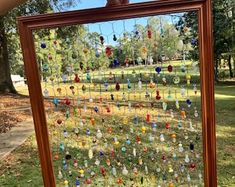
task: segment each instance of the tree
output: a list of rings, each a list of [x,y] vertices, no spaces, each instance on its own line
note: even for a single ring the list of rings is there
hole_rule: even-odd
[[[233,19],[228,16],[229,9],[231,8],[232,2],[234,0],[214,0],[213,3],[213,15],[214,21],[213,25],[214,43],[214,51],[215,73],[215,78],[218,82],[218,71],[221,61],[222,58],[224,58],[224,54],[231,54],[233,47],[234,43],[233,42],[234,34],[232,30],[232,20]],[[183,15],[183,16],[176,25],[176,28],[180,30],[180,35],[183,36],[185,32],[183,32],[185,28],[189,28],[190,32],[190,36],[189,34],[184,41],[186,43],[191,43],[193,50],[190,51],[190,54],[193,60],[198,60],[198,47],[197,43],[198,37],[198,28],[197,13],[195,12],[188,12]],[[231,55],[229,55],[228,58],[228,64],[230,72],[230,77],[233,77],[231,62]]]
[[[42,0],[40,1],[29,1],[23,5],[21,5],[13,10],[6,13],[0,16],[0,93],[17,93],[12,83],[10,69],[11,66],[15,66],[22,67],[16,63],[20,61],[15,59],[21,59],[21,51],[16,52],[19,48],[19,39],[17,34],[16,21],[16,16],[29,15],[48,12],[56,9],[60,10],[69,6],[72,6],[73,0],[66,1],[60,0],[54,0],[50,1],[46,0]],[[18,4],[13,0],[8,7],[10,8]],[[22,3],[25,1],[21,0],[22,1],[16,1]],[[3,12],[1,9],[1,15]],[[18,55],[18,57],[15,56]]]

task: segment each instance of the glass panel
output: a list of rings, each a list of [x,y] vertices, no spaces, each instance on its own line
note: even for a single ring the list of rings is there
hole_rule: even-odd
[[[171,14],[171,15],[148,17],[66,27],[48,30],[41,30],[34,33],[37,56],[41,77],[41,83],[47,109],[47,117],[50,139],[55,171],[58,185],[71,186],[83,186],[87,184],[102,186],[189,186],[203,186],[203,169],[200,107],[200,85],[199,62],[191,60],[192,55],[198,55],[197,28],[191,30],[180,25],[181,14]],[[196,37],[190,38],[196,33]]]

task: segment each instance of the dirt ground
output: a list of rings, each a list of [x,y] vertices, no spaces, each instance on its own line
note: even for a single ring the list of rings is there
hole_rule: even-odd
[[[12,127],[16,126],[18,122],[22,122],[23,121],[30,117],[31,117],[31,111],[29,97],[25,96],[12,94],[7,94],[9,95],[0,95],[0,133],[5,133],[11,129]]]

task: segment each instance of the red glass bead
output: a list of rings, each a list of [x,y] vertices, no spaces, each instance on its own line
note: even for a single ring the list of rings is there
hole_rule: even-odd
[[[168,121],[165,125],[166,130],[167,129],[170,129],[170,123]]]
[[[147,114],[146,117],[146,122],[149,123],[150,121],[150,117],[151,119],[150,114]]]
[[[156,94],[156,100],[160,100],[161,99],[160,92],[158,89],[156,92],[157,96]]]
[[[147,35],[148,33],[148,38],[151,39],[152,38],[152,34],[151,30],[148,30],[148,31]]]
[[[110,47],[106,47],[106,50],[105,51],[107,56],[110,57],[112,54],[112,48]]]
[[[116,90],[119,91],[120,89],[120,84],[118,83],[116,83]]]
[[[169,65],[168,67],[168,71],[171,72],[173,71],[173,66]]]
[[[79,83],[80,81],[80,79],[78,75],[79,74],[75,74],[74,82]]]

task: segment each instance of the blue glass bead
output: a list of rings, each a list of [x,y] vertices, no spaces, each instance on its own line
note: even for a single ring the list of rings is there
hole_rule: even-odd
[[[158,74],[161,72],[161,67],[156,67],[155,70]]]
[[[76,180],[75,185],[79,186],[80,185],[80,181],[78,180]]]
[[[138,124],[139,122],[139,120],[137,116],[135,116],[133,120],[134,124]]]
[[[120,64],[118,60],[119,59],[114,59],[113,64],[115,67],[120,65]]]
[[[100,150],[99,153],[100,156],[104,156],[104,154],[102,150]]]
[[[196,39],[192,39],[191,41],[191,45],[195,47],[197,44],[197,40]]]
[[[190,99],[187,99],[186,102],[188,105],[191,105],[192,103]]]
[[[56,108],[58,106],[59,102],[60,101],[56,98],[54,98],[52,102],[55,106]]]
[[[106,80],[104,83],[105,91],[108,91],[108,82]]]
[[[94,109],[95,112],[97,113],[99,110],[97,106],[95,106]]]
[[[87,135],[90,135],[91,133],[89,129],[87,129],[86,132]]]
[[[46,48],[46,44],[45,43],[41,43],[41,48],[44,49]]]
[[[152,128],[155,129],[157,128],[157,125],[154,121],[152,124]]]
[[[126,144],[130,145],[131,143],[132,142],[128,139],[126,139]]]

